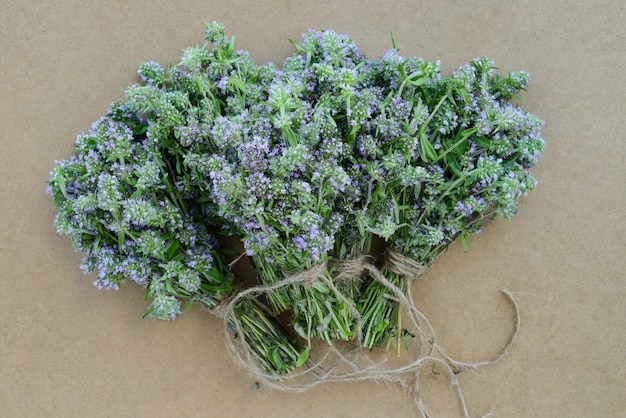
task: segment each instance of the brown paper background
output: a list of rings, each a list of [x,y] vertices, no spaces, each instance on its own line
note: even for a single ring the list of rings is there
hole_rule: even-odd
[[[399,389],[369,382],[325,385],[300,395],[249,389],[254,382],[225,350],[219,321],[198,306],[171,323],[142,319],[145,307],[142,289],[129,285],[118,292],[98,291],[79,269],[81,256],[73,252],[69,238],[55,235],[53,201],[43,191],[54,160],[70,157],[75,137],[106,111],[111,101],[122,98],[121,89],[137,81],[136,65],[150,59],[166,64],[177,62],[182,48],[202,43],[204,20],[220,20],[237,39],[238,48],[249,50],[257,63],[280,62],[293,51],[288,38],[296,39],[309,28],[330,28],[353,37],[361,51],[375,59],[390,47],[391,31],[402,53],[440,61],[446,74],[475,56],[488,55],[504,72],[525,69],[532,75],[522,107],[546,120],[544,134],[548,147],[535,172],[539,187],[521,202],[519,214],[510,221],[492,221],[465,254],[457,244],[413,288],[417,305],[429,316],[441,343],[454,356],[468,362],[493,355],[506,340],[513,325],[510,307],[498,291],[508,287],[519,299],[523,324],[517,341],[506,358],[495,365],[460,376],[470,413],[476,415],[493,408],[497,417],[624,416],[626,407],[626,285],[626,223],[623,216],[626,203],[625,97],[626,93],[626,14],[624,1],[546,0],[486,2],[470,1],[217,1],[53,1],[23,2],[3,0],[0,6],[0,178],[1,184],[0,215],[0,417],[363,417],[408,417],[417,415],[408,396]],[[434,416],[459,416],[458,406],[445,378],[424,375],[424,398]]]

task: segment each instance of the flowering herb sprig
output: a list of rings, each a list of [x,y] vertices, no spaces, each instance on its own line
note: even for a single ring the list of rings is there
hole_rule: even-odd
[[[179,64],[165,68],[152,61],[141,64],[138,72],[142,82],[126,89],[126,102],[114,103],[109,112],[76,140],[76,156],[57,162],[47,184],[59,210],[56,222],[58,232],[72,236],[76,250],[85,253],[84,271],[99,271],[95,286],[115,289],[127,278],[145,287],[152,300],[148,316],[172,320],[181,310],[181,304],[199,302],[211,308],[233,303],[233,311],[227,316],[229,327],[268,374],[286,374],[306,361],[314,340],[352,340],[369,349],[389,346],[395,338],[398,348],[411,331],[402,329],[402,305],[393,292],[407,294],[410,281],[458,238],[467,250],[470,235],[480,232],[484,218],[499,216],[509,219],[516,213],[518,199],[536,186],[529,170],[543,153],[542,121],[511,102],[525,89],[530,77],[523,70],[499,78],[491,61],[480,57],[460,67],[449,77],[441,77],[439,64],[401,55],[395,45],[375,61],[363,56],[350,38],[330,30],[307,32],[295,46],[297,53],[285,60],[282,66],[255,64],[246,51],[235,50],[234,37],[226,37],[222,24],[208,22],[204,45],[185,49]],[[216,228],[239,239],[267,297],[236,297],[250,283],[232,278],[223,261],[224,252],[211,232]],[[349,271],[341,267],[356,259],[371,263],[372,241],[385,241],[387,255],[376,265],[382,275],[370,274],[374,266]],[[404,258],[420,268],[409,273],[395,265]],[[291,318],[286,325],[277,320],[279,315]]]

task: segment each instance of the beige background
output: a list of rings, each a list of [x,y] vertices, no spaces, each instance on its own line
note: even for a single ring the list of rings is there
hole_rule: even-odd
[[[518,217],[489,224],[466,255],[455,245],[413,290],[419,307],[430,317],[442,345],[455,357],[469,361],[493,355],[506,340],[512,326],[511,309],[498,291],[506,286],[519,298],[523,323],[519,338],[508,356],[498,364],[460,376],[470,412],[475,415],[494,407],[495,417],[605,417],[626,415],[626,286],[624,282],[626,270],[626,163],[624,110],[626,103],[626,13],[624,1],[378,1],[132,1],[47,0],[28,2],[2,0],[0,9],[0,179],[2,186],[0,204],[0,278],[0,417],[292,417],[407,417],[416,415],[407,393],[376,383],[333,384],[296,395],[249,389],[253,381],[225,350],[218,321],[199,307],[170,323],[141,319],[145,306],[140,288],[129,286],[118,292],[100,292],[79,269],[81,256],[73,252],[69,239],[55,234],[53,201],[44,194],[45,181],[55,159],[68,159],[76,136],[106,111],[111,101],[122,98],[121,89],[137,81],[135,73],[138,63],[151,59],[165,64],[177,62],[182,48],[202,43],[204,20],[220,20],[257,62],[280,62],[293,51],[288,38],[296,39],[309,28],[331,28],[354,37],[361,51],[376,59],[390,44],[391,31],[402,53],[441,61],[446,74],[473,57],[487,54],[504,72],[525,69],[533,79],[522,106],[548,121],[543,133],[549,147],[534,172],[540,182],[537,190],[522,201]],[[444,378],[425,375],[424,395],[435,416],[459,416],[458,407]]]

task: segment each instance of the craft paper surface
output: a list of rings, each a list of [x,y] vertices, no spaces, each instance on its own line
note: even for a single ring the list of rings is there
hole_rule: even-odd
[[[444,76],[472,58],[485,55],[494,60],[501,74],[522,69],[531,73],[530,91],[523,93],[523,108],[547,121],[542,133],[548,148],[533,172],[539,181],[538,189],[521,200],[519,214],[510,221],[489,222],[481,235],[474,237],[468,254],[456,244],[413,287],[416,305],[428,316],[443,347],[458,360],[472,361],[493,356],[506,341],[513,326],[511,307],[498,291],[509,288],[520,302],[522,328],[509,354],[495,365],[459,376],[469,411],[474,417],[493,408],[496,417],[621,416],[626,408],[626,303],[626,220],[626,122],[626,7],[623,1],[529,1],[525,2],[427,1],[201,1],[21,2],[6,0],[0,5],[0,176],[1,188],[0,293],[0,417],[292,417],[410,417],[418,414],[407,392],[370,382],[326,385],[298,395],[253,388],[254,382],[225,350],[220,321],[198,306],[171,323],[144,319],[143,289],[130,284],[118,292],[97,290],[79,268],[81,255],[73,252],[69,238],[55,234],[53,200],[43,192],[53,162],[71,156],[76,135],[87,129],[130,84],[140,81],[135,73],[139,63],[150,59],[165,64],[177,63],[182,48],[203,43],[204,21],[222,21],[241,49],[249,50],[256,63],[279,62],[294,52],[288,39],[298,39],[308,28],[333,30],[350,35],[363,53],[375,59],[391,46],[391,33],[402,54],[441,61]],[[444,375],[423,374],[424,400],[433,416],[460,416],[457,401]]]

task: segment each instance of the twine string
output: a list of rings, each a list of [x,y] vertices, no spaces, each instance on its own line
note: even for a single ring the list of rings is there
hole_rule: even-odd
[[[519,305],[511,291],[505,289],[501,291],[513,308],[514,328],[503,348],[491,358],[472,362],[462,362],[451,358],[437,342],[434,330],[429,320],[415,305],[411,296],[411,283],[426,272],[427,267],[395,251],[387,251],[383,267],[393,274],[404,276],[410,282],[404,291],[390,281],[373,263],[373,259],[367,256],[345,260],[328,260],[303,271],[292,274],[283,274],[284,278],[276,283],[259,285],[241,291],[213,311],[225,321],[224,336],[227,346],[236,359],[246,368],[254,379],[270,388],[288,392],[304,392],[320,384],[369,380],[385,383],[389,385],[396,384],[410,391],[417,409],[424,418],[430,416],[420,393],[420,374],[426,364],[436,364],[442,366],[457,397],[462,416],[468,418],[469,414],[458,376],[462,371],[473,370],[496,363],[506,355],[516,340],[521,324]],[[259,298],[270,292],[289,286],[307,285],[316,280],[322,280],[338,300],[347,305],[353,315],[357,329],[356,341],[317,344],[311,352],[305,365],[285,375],[274,375],[262,369],[251,353],[250,347],[243,337],[242,327],[235,313],[236,306],[243,298],[254,299]],[[382,359],[377,359],[362,344],[361,316],[355,303],[347,299],[336,287],[336,282],[366,275],[379,282],[389,290],[389,298],[400,304],[412,330],[418,336],[416,352],[401,365],[391,365],[386,353]]]

